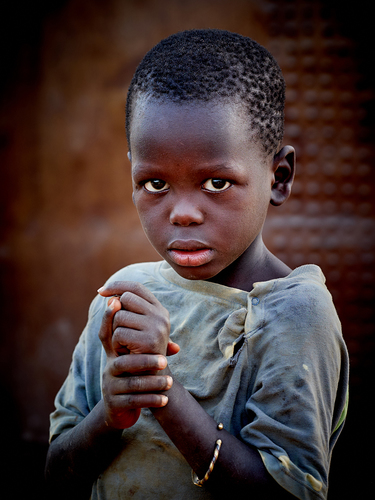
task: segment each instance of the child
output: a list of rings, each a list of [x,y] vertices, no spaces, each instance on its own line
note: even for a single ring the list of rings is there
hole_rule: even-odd
[[[176,34],[159,43],[144,57],[130,85],[127,103],[127,133],[132,170],[133,199],[147,236],[164,261],[132,265],[116,273],[100,290],[90,309],[88,323],[76,348],[69,374],[56,399],[56,410],[51,417],[51,442],[46,472],[55,497],[105,499],[173,499],[228,498],[326,498],[331,451],[342,428],[346,412],[348,360],[337,316],[320,268],[311,264],[291,270],[266,249],[261,234],[269,203],[280,206],[289,196],[294,175],[294,148],[281,145],[283,132],[284,81],[277,63],[265,49],[246,37],[220,30],[194,30]]]

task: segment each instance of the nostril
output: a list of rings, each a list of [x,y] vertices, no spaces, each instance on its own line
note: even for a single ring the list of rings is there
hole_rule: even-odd
[[[198,225],[198,223],[196,222],[185,222],[187,223],[181,222],[175,222],[177,221],[171,223],[176,226],[183,226]]]
[[[172,210],[170,217],[170,223],[174,225],[181,226],[186,226],[202,224],[204,219],[203,214],[199,208],[191,205],[185,205],[179,206],[175,206]]]

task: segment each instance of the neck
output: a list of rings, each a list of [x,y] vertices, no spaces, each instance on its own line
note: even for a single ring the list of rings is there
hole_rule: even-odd
[[[226,268],[218,274],[208,280],[216,283],[246,291],[251,291],[253,287],[253,283],[261,281],[266,281],[287,276],[292,270],[267,250],[260,233],[253,242],[242,255]]]

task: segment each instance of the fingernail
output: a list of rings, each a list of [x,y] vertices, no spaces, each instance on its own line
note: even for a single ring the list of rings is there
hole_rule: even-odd
[[[171,388],[173,383],[173,381],[172,377],[168,376],[167,377],[167,389]]]
[[[104,290],[104,286],[100,287],[97,291],[98,294],[99,292],[99,294]]]
[[[163,356],[159,356],[158,361],[158,366],[161,370],[162,369],[166,368],[167,364],[167,361],[165,357]]]
[[[161,397],[162,406],[166,406],[168,402],[168,397],[163,395]]]
[[[107,305],[112,309],[114,308],[115,298],[116,297],[111,297],[108,301]]]

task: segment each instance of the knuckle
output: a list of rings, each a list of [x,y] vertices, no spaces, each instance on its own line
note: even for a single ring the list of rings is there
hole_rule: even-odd
[[[117,311],[113,318],[113,326],[114,330],[117,326],[121,326],[126,322],[126,318],[127,316],[126,311],[122,310],[118,310],[120,311]]]
[[[121,343],[126,341],[127,339],[127,329],[121,326],[118,326],[114,328],[112,337],[112,341],[113,343],[117,342]]]
[[[121,327],[117,327],[113,334],[112,339],[112,345],[116,352],[127,353],[131,350],[133,346],[132,342],[132,338],[127,329]]]
[[[111,368],[108,367],[108,363],[107,365],[108,369],[108,372],[110,368],[111,369],[111,373],[118,373],[122,371],[121,360],[121,356],[118,356],[113,360],[111,364]]]
[[[130,391],[137,392],[142,392],[145,390],[146,384],[144,378],[145,377],[134,376],[128,378],[128,387]]]
[[[123,292],[121,298],[125,295],[127,297],[131,296],[132,295],[138,295],[141,289],[141,285],[137,282],[130,281],[126,281],[121,283]]]
[[[157,353],[159,349],[158,348],[159,343],[158,342],[156,338],[152,337],[149,339],[148,346],[148,350],[152,353]]]
[[[123,327],[117,326],[114,325],[112,336],[112,341],[114,342],[119,340],[122,336]]]
[[[134,281],[130,282],[129,283],[129,288],[136,293],[141,291],[145,288],[144,287],[141,283]]]
[[[121,296],[121,302],[125,308],[126,307],[130,305],[131,305],[132,302],[134,302],[135,298],[134,294],[130,291],[125,291]]]
[[[116,280],[117,281],[112,281],[107,285],[112,289],[119,289],[123,288],[124,284],[124,282]]]
[[[169,334],[170,326],[169,312],[163,308],[164,309],[163,314],[160,314],[159,317],[159,326],[160,330],[164,332],[167,331]]]
[[[166,322],[169,324],[169,311],[163,306],[161,306],[163,314],[163,318],[164,317]]]
[[[120,374],[121,373],[125,373],[127,368],[126,364],[127,358],[126,356],[119,356],[115,358],[112,363],[112,373]]]
[[[130,407],[131,408],[139,407],[140,405],[140,401],[139,403],[140,398],[137,395],[129,394],[127,395],[126,396],[126,406]]]

